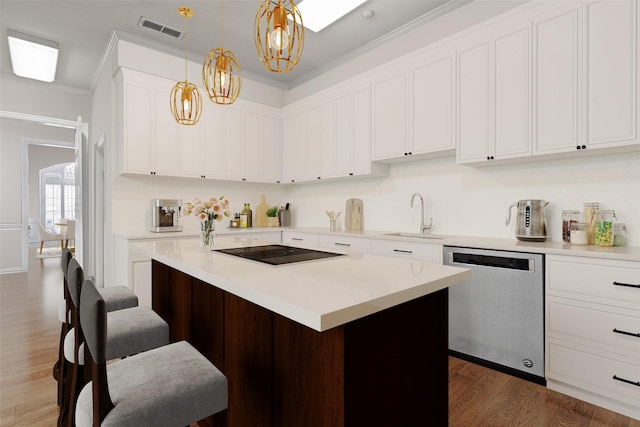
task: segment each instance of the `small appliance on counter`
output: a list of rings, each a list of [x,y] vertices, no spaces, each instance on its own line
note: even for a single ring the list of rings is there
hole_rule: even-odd
[[[507,216],[505,220],[505,226],[509,225],[511,218],[511,208],[517,207],[516,229],[515,236],[517,240],[526,241],[541,242],[547,240],[546,219],[546,212],[545,207],[549,204],[543,200],[521,200],[510,205],[508,209]]]
[[[182,204],[182,200],[174,199],[151,199],[152,225],[151,231],[156,233],[163,232],[178,232],[182,231],[182,226],[179,225],[179,221]]]

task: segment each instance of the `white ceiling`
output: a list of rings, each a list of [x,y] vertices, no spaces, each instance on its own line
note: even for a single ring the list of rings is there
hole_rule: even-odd
[[[0,55],[2,75],[12,75],[6,35],[8,29],[14,30],[58,42],[60,46],[59,63],[54,85],[90,91],[94,76],[114,31],[119,38],[182,57],[184,53],[184,42],[145,28],[139,28],[138,23],[142,16],[175,29],[184,30],[184,18],[177,13],[178,6],[190,6],[196,15],[188,21],[189,60],[201,62],[210,50],[221,46],[221,2],[217,0],[200,1],[146,0],[0,0],[0,17],[2,40]],[[224,0],[224,47],[234,52],[246,77],[263,81],[280,87],[291,88],[308,80],[333,66],[361,54],[398,34],[398,28],[407,29],[426,23],[467,3],[472,0],[370,0],[317,34],[306,29],[303,56],[295,70],[289,73],[273,73],[265,70],[257,57],[253,34],[255,16],[262,0]],[[376,13],[372,19],[363,19],[362,12],[369,9]]]

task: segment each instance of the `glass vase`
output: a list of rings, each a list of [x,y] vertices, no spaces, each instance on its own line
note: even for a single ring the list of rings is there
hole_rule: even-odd
[[[201,235],[200,246],[205,248],[209,248],[214,246],[215,242],[214,243],[215,233],[215,220],[211,219],[207,220],[201,222]]]

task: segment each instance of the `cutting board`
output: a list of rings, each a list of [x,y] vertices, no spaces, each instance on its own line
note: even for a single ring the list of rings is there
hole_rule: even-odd
[[[256,227],[266,227],[268,221],[267,217],[266,212],[269,207],[266,201],[266,197],[263,195],[261,195],[261,199],[255,210],[255,223]]]
[[[347,200],[346,205],[345,214],[345,231],[357,231],[362,229],[362,213],[363,207],[361,199],[353,198]]]

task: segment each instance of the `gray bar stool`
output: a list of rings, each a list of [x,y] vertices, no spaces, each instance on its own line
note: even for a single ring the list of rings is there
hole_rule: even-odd
[[[64,342],[70,328],[70,321],[71,303],[67,281],[68,265],[73,256],[72,252],[67,248],[62,250],[61,263],[61,267],[63,274],[63,297],[58,309],[58,315],[61,325],[58,359],[53,368],[53,376],[58,382],[58,404],[61,408],[58,425],[65,425],[68,406],[68,402],[64,399],[68,392],[68,387],[71,381],[71,375],[70,363],[65,360],[64,351]],[[98,289],[105,300],[108,312],[138,306],[138,298],[132,290],[125,286],[113,286],[113,287]]]
[[[108,350],[105,354],[106,360],[119,359],[169,344],[169,326],[160,316],[148,307],[134,307],[108,312],[105,301],[106,316],[109,320],[109,329],[105,336],[108,344]],[[72,363],[72,372],[68,396],[68,425],[73,427],[75,416],[75,403],[81,388],[89,379],[91,366],[84,357],[84,337],[79,309],[84,277],[82,269],[75,259],[71,259],[69,263],[67,277],[68,286],[71,303],[71,328],[65,337],[64,348],[65,359]]]
[[[91,382],[84,387],[78,398],[76,414],[77,427],[94,426],[137,426],[172,427],[189,425],[227,408],[228,398],[228,385],[226,377],[210,362],[185,340],[132,356],[106,366],[110,351],[109,332],[112,326],[111,318],[106,311],[105,302],[90,280],[83,284],[80,307],[80,318],[88,350],[86,357],[92,360]]]

